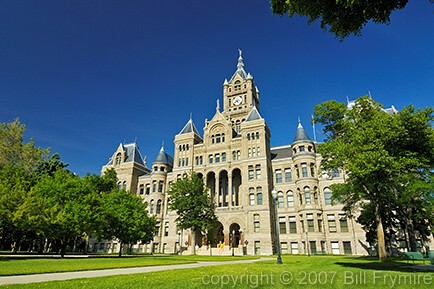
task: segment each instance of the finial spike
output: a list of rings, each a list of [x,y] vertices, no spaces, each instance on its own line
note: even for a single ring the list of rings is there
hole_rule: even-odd
[[[239,57],[242,58],[242,50],[240,49],[238,49],[239,53]]]
[[[220,102],[218,98],[217,100],[216,103],[217,101],[216,106],[216,111],[220,111]]]

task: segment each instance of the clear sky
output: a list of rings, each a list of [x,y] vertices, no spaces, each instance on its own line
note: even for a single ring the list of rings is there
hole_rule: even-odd
[[[394,105],[398,110],[410,104],[421,107],[434,106],[434,6],[427,0],[411,0],[405,9],[393,12],[391,25],[367,24],[361,37],[351,37],[341,42],[332,35],[321,30],[318,22],[308,26],[306,18],[271,15],[269,1],[259,0],[182,1],[112,0],[1,0],[0,5],[0,122],[8,122],[18,117],[27,127],[26,138],[33,137],[38,146],[51,148],[51,152],[58,152],[71,170],[79,174],[98,173],[121,142],[137,142],[150,167],[164,140],[166,152],[173,155],[173,140],[188,120],[191,112],[198,131],[202,132],[204,120],[213,118],[217,99],[222,100],[222,85],[225,78],[229,79],[236,69],[239,48],[243,50],[246,71],[252,74],[260,92],[261,113],[270,127],[272,146],[287,145],[293,140],[299,115],[309,135],[313,136],[309,119],[315,105],[330,99],[345,102],[347,97],[354,99],[370,92],[373,98],[387,106]]]

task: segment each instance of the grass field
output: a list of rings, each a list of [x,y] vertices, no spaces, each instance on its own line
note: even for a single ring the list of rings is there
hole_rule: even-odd
[[[400,261],[389,261],[381,263],[375,259],[338,256],[304,256],[284,255],[282,265],[276,265],[274,261],[267,261],[248,264],[228,265],[157,272],[142,274],[124,275],[86,279],[79,279],[67,281],[59,281],[21,285],[12,285],[4,286],[0,288],[28,288],[32,289],[39,288],[90,288],[94,289],[105,288],[118,288],[122,289],[133,288],[229,288],[374,288],[378,289],[385,288],[434,288],[434,272],[413,272],[413,268],[408,268],[410,264]],[[196,261],[197,256],[187,257],[183,261]],[[154,257],[161,260],[167,257]],[[169,260],[179,260],[174,258]]]
[[[84,258],[32,258],[0,257],[0,276],[34,274],[90,270],[135,267],[167,265],[190,263],[200,261],[210,260],[210,256],[175,256],[167,255],[155,256],[147,255],[149,256],[125,257],[119,258],[114,256],[110,257]],[[234,260],[234,257],[228,256],[216,256],[211,259],[214,261],[219,261]],[[246,257],[235,257],[237,260],[258,258],[245,256]]]

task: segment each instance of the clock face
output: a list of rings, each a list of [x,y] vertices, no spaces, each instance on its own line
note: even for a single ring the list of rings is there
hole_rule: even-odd
[[[242,98],[239,96],[238,96],[233,99],[233,103],[234,105],[238,105],[242,103]]]

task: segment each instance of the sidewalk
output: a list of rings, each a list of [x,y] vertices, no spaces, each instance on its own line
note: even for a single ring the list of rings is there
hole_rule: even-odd
[[[214,262],[201,262],[185,264],[156,266],[140,267],[127,268],[81,271],[57,273],[36,274],[30,275],[5,276],[0,278],[0,285],[13,284],[22,284],[42,282],[83,278],[89,278],[128,274],[145,273],[169,270],[184,269],[233,264],[242,264],[263,261],[274,260],[274,258],[260,258],[262,259],[230,261]]]

